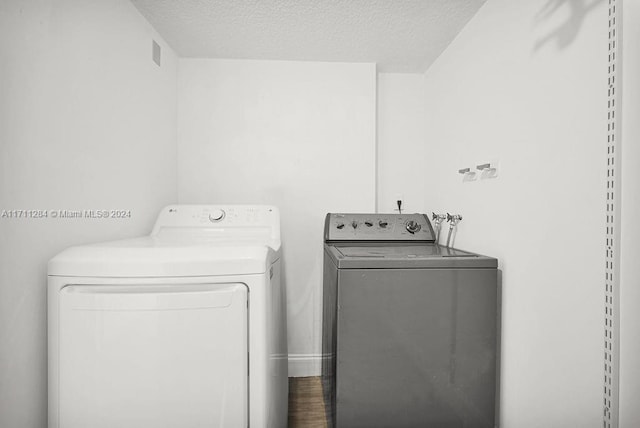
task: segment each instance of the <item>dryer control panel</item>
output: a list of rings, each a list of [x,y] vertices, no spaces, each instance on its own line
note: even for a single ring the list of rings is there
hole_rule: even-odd
[[[151,235],[156,236],[163,234],[190,236],[211,236],[240,239],[268,237],[280,240],[280,217],[278,209],[274,206],[258,205],[170,205],[163,209],[157,219]]]
[[[328,213],[325,220],[325,241],[410,241],[435,242],[435,236],[430,222],[426,214],[392,214]]]

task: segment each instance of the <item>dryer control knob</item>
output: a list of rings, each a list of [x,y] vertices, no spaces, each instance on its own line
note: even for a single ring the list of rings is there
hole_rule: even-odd
[[[411,220],[406,223],[406,230],[413,234],[421,230],[421,226],[418,222]]]
[[[209,220],[212,222],[218,222],[222,220],[225,216],[225,211],[221,209],[216,209],[209,214]]]

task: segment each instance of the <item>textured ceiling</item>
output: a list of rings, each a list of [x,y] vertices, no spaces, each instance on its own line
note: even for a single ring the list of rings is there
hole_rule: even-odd
[[[424,72],[455,37],[486,0],[132,0],[133,3],[180,56],[187,57],[315,61],[376,62],[380,71],[395,72]]]

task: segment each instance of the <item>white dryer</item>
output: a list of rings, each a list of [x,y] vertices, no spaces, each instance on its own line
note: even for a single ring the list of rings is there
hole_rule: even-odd
[[[279,211],[271,206],[199,206],[175,205],[163,209],[150,236],[139,238],[69,248],[50,260],[48,282],[48,377],[49,428],[184,428],[287,427],[287,362],[285,292],[282,286]]]

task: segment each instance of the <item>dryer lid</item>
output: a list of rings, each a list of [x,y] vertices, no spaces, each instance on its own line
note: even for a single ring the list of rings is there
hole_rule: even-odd
[[[204,242],[168,242],[155,237],[140,238],[74,247],[65,250],[49,261],[48,274],[54,276],[105,277],[174,277],[261,274],[266,272],[272,263],[279,258],[280,250],[254,243],[218,245]]]
[[[280,257],[280,219],[277,207],[262,205],[169,205],[161,211],[150,236],[69,248],[56,256],[49,263],[49,275],[62,276],[115,277],[170,277],[260,274],[266,272],[270,265]]]

